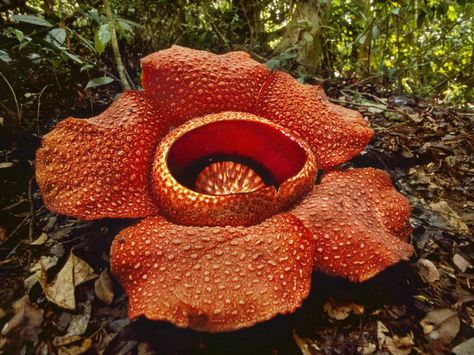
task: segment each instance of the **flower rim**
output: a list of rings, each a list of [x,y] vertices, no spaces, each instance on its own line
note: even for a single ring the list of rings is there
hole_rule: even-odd
[[[270,216],[283,211],[288,208],[310,191],[315,180],[317,171],[314,155],[308,145],[298,137],[294,136],[286,129],[270,121],[254,115],[238,112],[222,112],[191,120],[178,127],[167,135],[157,147],[152,168],[152,183],[155,197],[163,215],[169,220],[181,225],[235,226],[242,225],[246,226],[260,223]],[[282,142],[282,138],[295,147],[300,155],[305,154],[303,159],[298,165],[296,172],[283,179],[277,179],[279,183],[278,189],[273,186],[266,186],[251,192],[222,195],[213,195],[197,192],[180,183],[170,168],[170,158],[176,145],[184,140],[186,136],[203,128],[220,130],[215,126],[224,123],[239,125],[247,123],[252,125],[245,127],[250,131],[253,124],[273,135]],[[235,146],[225,147],[226,151],[235,151],[240,148]],[[273,163],[273,165],[288,157],[286,156]],[[189,143],[181,151],[189,150]],[[220,132],[227,135],[227,140],[232,134]],[[198,141],[202,134],[196,133]],[[261,151],[265,154],[265,146]],[[212,145],[207,151],[212,151]]]

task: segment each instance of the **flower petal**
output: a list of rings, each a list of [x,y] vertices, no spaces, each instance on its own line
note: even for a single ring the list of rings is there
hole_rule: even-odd
[[[221,111],[242,111],[251,112],[261,87],[271,73],[267,67],[251,59],[247,53],[241,52],[232,52],[221,55],[216,55],[206,51],[201,51],[173,45],[171,48],[151,54],[141,60],[141,65],[143,73],[142,82],[146,94],[155,99],[166,109],[167,116],[173,124],[177,125],[183,123],[192,118]]]
[[[141,93],[134,91],[128,91],[120,96],[108,109],[98,116],[86,120],[71,118],[61,121],[52,132],[44,136],[41,147],[36,153],[36,178],[46,205],[52,211],[88,220],[106,217],[143,217],[157,213],[149,183],[151,164],[157,141],[168,132],[168,128],[157,118],[161,117],[153,103]]]
[[[407,199],[397,192],[393,187],[387,174],[379,170],[369,168],[330,172],[324,176],[321,184],[316,186],[311,194],[291,211],[302,220],[312,232],[316,243],[315,260],[315,267],[325,273],[347,278],[352,281],[364,281],[402,259],[407,259],[413,252],[413,248],[406,241],[411,229],[409,225],[410,206]]]
[[[267,320],[279,314],[291,313],[300,306],[309,291],[313,264],[312,259],[314,248],[311,235],[297,218],[289,214],[279,214],[258,225],[250,227],[190,227],[171,224],[161,217],[149,217],[138,224],[122,231],[114,240],[111,251],[111,269],[129,295],[129,317],[134,318],[143,315],[150,319],[169,321],[180,327],[188,327],[198,330],[214,332],[235,330]]]
[[[315,153],[318,166],[326,170],[350,159],[364,149],[373,135],[373,131],[358,112],[329,103],[319,87],[301,84],[289,75],[282,72],[275,72],[272,78],[262,90],[259,97],[256,109],[254,113],[265,118],[270,119],[296,132],[307,141]]]

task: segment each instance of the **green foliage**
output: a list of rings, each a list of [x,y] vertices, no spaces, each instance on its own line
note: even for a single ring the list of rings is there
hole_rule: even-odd
[[[278,0],[200,0],[196,1],[182,0],[111,0],[123,62],[132,80],[139,85],[139,58],[151,52],[176,44],[219,52],[234,50],[246,50],[273,69],[291,70],[302,81],[315,81],[348,79],[354,82],[371,81],[388,92],[409,94],[433,98],[446,103],[466,105],[473,102],[474,70],[473,66],[474,50],[474,4],[468,1],[440,0],[389,1],[375,0],[305,0],[294,2]],[[103,88],[115,88],[119,81],[111,48],[111,31],[101,1],[32,0],[14,5],[0,5],[0,69],[16,93],[22,109],[36,113],[34,100],[45,87],[42,108],[54,110],[54,105],[69,107],[75,100],[92,100],[92,94],[99,85],[111,84]],[[15,118],[15,105],[4,81],[0,81],[2,95],[0,115]],[[53,101],[49,109],[47,103],[48,97]]]
[[[92,88],[100,86],[106,85],[114,81],[114,79],[106,76],[102,76],[104,77],[100,77],[92,79],[88,82],[85,88],[85,89]]]

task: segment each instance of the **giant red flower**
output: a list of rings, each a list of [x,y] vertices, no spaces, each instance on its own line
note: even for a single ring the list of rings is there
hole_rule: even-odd
[[[271,71],[240,51],[221,55],[174,46],[169,49],[152,54],[142,60],[144,92],[126,91],[103,114],[86,120],[69,118],[59,123],[55,129],[44,137],[42,146],[37,153],[37,178],[45,203],[52,211],[88,220],[104,218],[144,218],[140,222],[121,231],[112,244],[111,269],[129,295],[129,316],[169,321],[179,326],[215,332],[239,329],[295,310],[309,293],[312,269],[354,281],[364,281],[412,253],[412,247],[406,242],[410,229],[408,222],[410,208],[407,200],[394,189],[386,173],[373,169],[333,170],[336,166],[350,159],[365,147],[373,133],[359,113],[331,104],[319,88],[301,84],[285,73]],[[318,167],[326,171],[319,184],[314,184]]]

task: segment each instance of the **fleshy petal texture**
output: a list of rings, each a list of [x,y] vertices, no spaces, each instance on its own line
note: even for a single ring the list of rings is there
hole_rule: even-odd
[[[46,205],[52,211],[88,220],[106,217],[142,217],[157,214],[149,184],[150,170],[156,142],[168,132],[168,127],[160,121],[158,111],[150,99],[135,91],[128,91],[120,96],[108,109],[98,116],[88,119],[69,118],[60,122],[53,131],[44,136],[41,147],[36,153],[36,178]]]
[[[275,122],[297,133],[310,144],[316,155],[316,160],[320,168],[328,169],[350,159],[361,151],[371,139],[373,132],[358,112],[329,103],[322,89],[317,86],[303,85],[289,75],[280,71],[270,72],[266,66],[251,59],[249,55],[243,52],[235,52],[219,55],[177,46],[154,53],[142,59],[141,64],[143,72],[143,85],[146,94],[160,102],[163,106],[167,116],[173,124],[178,125],[192,118],[222,111],[240,111],[252,113]]]
[[[316,248],[315,253],[315,268],[332,275],[347,278],[352,281],[365,281],[389,266],[409,257],[413,252],[413,247],[405,242],[411,230],[409,223],[410,207],[407,199],[394,189],[387,174],[374,168],[330,172],[324,176],[320,185],[315,186],[313,192],[300,204],[291,211],[299,217],[313,234]]]
[[[307,141],[315,153],[319,168],[327,169],[345,162],[363,150],[373,136],[373,131],[358,112],[329,103],[319,87],[301,84],[289,75],[282,72],[275,72],[271,79],[262,90],[256,107],[255,114],[272,120],[296,132]]]
[[[264,82],[271,76],[271,72],[263,65],[251,59],[247,53],[241,52],[232,52],[222,55],[216,55],[206,51],[201,51],[173,45],[171,48],[151,54],[141,60],[141,65],[143,73],[142,81],[146,94],[161,103],[172,123],[176,125],[183,123],[192,118],[222,111],[242,111],[251,112],[255,104],[255,100]]]
[[[279,214],[261,224],[250,227],[190,227],[174,225],[159,217],[147,218],[138,224],[122,231],[115,239],[112,245],[111,269],[129,295],[129,317],[134,318],[143,315],[150,319],[169,321],[180,327],[188,327],[198,330],[213,332],[236,330],[271,318],[279,314],[291,313],[298,308],[309,291],[313,262],[314,244],[308,231],[299,219],[289,214]]]
[[[313,154],[307,144],[301,139],[290,134],[289,131],[269,121],[248,113],[236,112],[223,112],[193,119],[177,128],[164,138],[157,148],[152,170],[153,188],[162,213],[166,218],[178,224],[203,226],[250,225],[259,223],[269,216],[281,212],[289,207],[311,190],[316,176],[316,167]],[[187,166],[193,166],[193,162],[213,159],[216,155],[235,156],[256,162],[267,171],[278,184],[278,190],[275,186],[269,185],[251,192],[214,195],[198,192],[183,183],[179,183],[179,176],[190,177]]]

